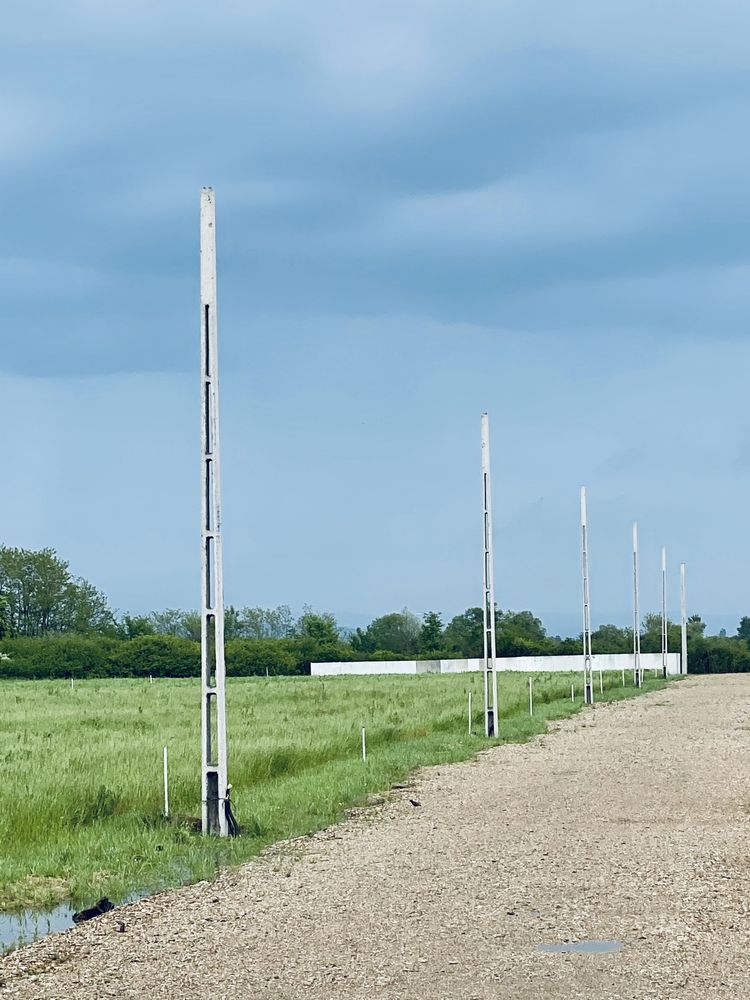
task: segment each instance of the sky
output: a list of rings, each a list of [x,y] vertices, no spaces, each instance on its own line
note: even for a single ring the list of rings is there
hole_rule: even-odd
[[[491,415],[497,604],[533,610],[556,632],[580,632],[579,488],[588,487],[592,621],[628,624],[631,612],[631,522],[641,525],[641,608],[660,607],[660,545],[668,547],[670,611],[678,616],[678,564],[687,563],[688,610],[731,632],[750,609],[747,516],[750,481],[750,374],[749,6],[741,2],[493,0],[334,3],[275,0],[191,2],[8,0],[0,36],[0,399],[5,453],[0,491],[0,543],[31,548],[51,546],[123,612],[199,605],[198,211],[201,186],[213,185],[217,200],[225,593],[230,604],[329,609],[347,626],[402,607],[451,615],[481,603],[480,413]]]

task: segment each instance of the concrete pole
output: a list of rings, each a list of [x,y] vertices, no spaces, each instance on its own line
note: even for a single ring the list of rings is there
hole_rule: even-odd
[[[667,577],[666,547],[662,547],[661,558],[662,586],[662,669],[663,677],[667,678],[668,629],[667,618],[666,583]]]
[[[686,598],[686,568],[685,563],[680,563],[680,594],[681,616],[681,650],[680,673],[687,674],[688,670],[687,629]]]
[[[586,492],[585,487],[581,487],[580,496],[582,559],[583,609],[583,653],[584,675],[584,704],[593,704],[594,699],[593,690],[593,675],[591,641],[591,626],[589,596],[588,543],[587,509]]]
[[[641,636],[639,602],[638,555],[638,526],[636,521],[633,525],[632,537],[633,541],[633,639],[634,661],[634,683],[637,688],[642,686],[642,674],[640,661],[641,645]]]
[[[200,261],[201,327],[200,345],[201,365],[201,633],[202,739],[202,833],[223,836],[228,834],[226,807],[228,786],[225,697],[224,621],[221,525],[218,348],[217,321],[215,200],[212,188],[202,188],[200,208]]]
[[[499,717],[497,687],[495,609],[491,487],[490,446],[488,413],[482,413],[481,418],[481,455],[482,477],[483,529],[483,619],[485,735],[489,737],[497,737],[499,733]]]

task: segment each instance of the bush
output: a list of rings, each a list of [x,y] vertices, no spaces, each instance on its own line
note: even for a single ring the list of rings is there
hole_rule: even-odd
[[[296,660],[284,640],[262,639],[235,639],[226,643],[225,653],[227,676],[257,676],[291,674],[296,673]]]
[[[110,659],[112,673],[118,676],[144,677],[151,675],[159,677],[181,677],[200,676],[201,653],[199,643],[189,639],[170,635],[141,635],[135,638],[118,642],[112,652]]]
[[[11,658],[0,661],[0,676],[20,678],[49,678],[101,676],[108,676],[112,671],[109,659],[111,651],[119,645],[118,641],[106,636],[86,637],[72,635],[66,636],[6,639],[1,642],[1,651]]]
[[[696,638],[689,641],[688,654],[688,667],[689,673],[721,673],[744,672],[750,671],[750,651],[747,645],[743,640],[736,638],[711,637],[709,638]]]

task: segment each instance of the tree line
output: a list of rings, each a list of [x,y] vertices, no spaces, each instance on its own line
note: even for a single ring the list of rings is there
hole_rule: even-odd
[[[67,563],[50,548],[34,551],[0,546],[0,675],[20,677],[115,676],[194,676],[200,674],[200,612],[168,609],[145,615],[116,614],[110,607],[104,594],[83,578],[73,576]],[[380,616],[365,627],[352,630],[339,625],[332,614],[307,607],[296,618],[288,606],[236,608],[230,605],[225,610],[226,663],[229,676],[300,674],[309,672],[309,663],[369,659],[482,657],[483,653],[483,609],[474,606],[444,622],[440,612],[430,610],[420,618],[407,609]],[[498,656],[580,654],[582,637],[551,636],[533,612],[496,609],[495,618]],[[689,660],[691,672],[750,671],[750,617],[742,617],[736,636],[705,636],[706,625],[697,614],[688,619]],[[593,653],[632,652],[632,630],[607,623],[592,632]],[[661,615],[647,613],[642,621],[641,646],[643,652],[661,651]],[[669,649],[680,649],[680,625],[668,622]]]

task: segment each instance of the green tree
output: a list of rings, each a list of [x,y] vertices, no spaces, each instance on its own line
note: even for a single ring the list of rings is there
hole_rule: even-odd
[[[118,632],[121,638],[128,640],[143,635],[154,634],[154,630],[153,623],[150,616],[136,616],[125,614],[119,624]]]
[[[424,613],[422,623],[417,640],[417,648],[420,653],[427,653],[441,651],[443,644],[443,625],[440,613],[432,611]]]
[[[483,656],[483,610],[479,607],[473,607],[454,617],[444,629],[444,647],[462,657],[475,658]]]
[[[68,563],[57,556],[53,549],[47,548],[37,551],[0,546],[0,596],[3,602],[5,631],[10,636],[40,636],[61,633],[115,632],[115,622],[104,595],[84,579],[72,577]]]
[[[3,639],[9,632],[9,609],[7,599],[0,592],[0,639]]]
[[[737,630],[737,634],[739,638],[747,642],[750,642],[750,617],[746,616],[743,616],[740,621],[739,626]]]
[[[372,621],[365,630],[357,629],[351,640],[351,646],[361,652],[372,653],[379,650],[400,654],[413,654],[417,652],[420,629],[419,619],[405,607],[401,612],[396,612],[379,617]]]
[[[593,653],[631,653],[633,646],[633,634],[631,630],[611,624],[605,624],[592,631],[591,640]]]
[[[184,619],[185,612],[179,609],[164,609],[166,610],[152,612],[149,617],[151,622],[153,634],[162,635],[167,635],[185,638]]]
[[[706,629],[706,624],[698,614],[690,615],[686,622],[686,627],[688,639],[703,637]]]
[[[330,612],[316,613],[307,605],[296,623],[295,634],[299,637],[313,640],[320,645],[336,645],[340,642],[339,632],[335,617]]]
[[[248,638],[266,638],[277,639],[290,637],[294,634],[295,626],[293,615],[288,605],[280,605],[275,608],[245,607],[240,614],[241,626],[241,636]]]

